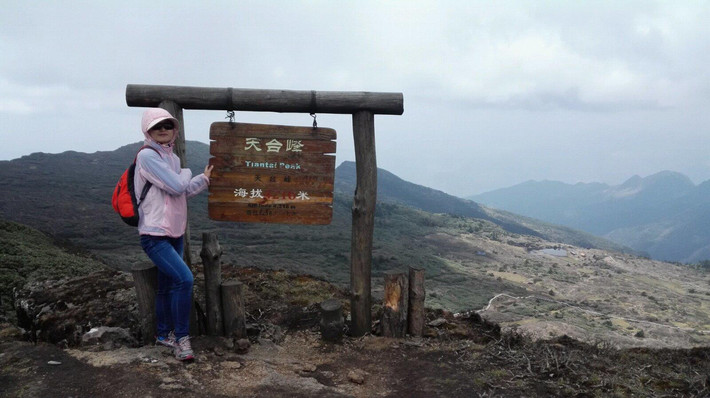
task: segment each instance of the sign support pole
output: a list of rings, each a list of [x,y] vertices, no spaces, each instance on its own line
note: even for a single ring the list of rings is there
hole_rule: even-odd
[[[361,336],[370,332],[371,324],[371,268],[375,210],[377,187],[377,169],[375,151],[374,120],[374,113],[367,111],[359,111],[353,115],[353,128],[357,175],[352,214],[351,263],[351,314],[352,318],[351,335],[356,336]]]
[[[186,155],[185,128],[183,118],[183,111],[182,107],[172,100],[164,100],[157,106],[166,110],[174,116],[178,121],[179,127],[178,136],[174,143],[174,152],[180,159],[181,168],[187,168]],[[188,221],[186,225],[186,231],[184,237],[184,250],[183,257],[188,267],[192,268],[192,263],[190,239],[190,226]]]

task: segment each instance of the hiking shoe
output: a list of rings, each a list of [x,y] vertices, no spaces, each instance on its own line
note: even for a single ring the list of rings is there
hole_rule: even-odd
[[[169,347],[174,349],[177,345],[177,342],[174,334],[171,330],[168,335],[167,337],[159,336],[156,337],[156,345],[161,345]]]
[[[178,340],[174,349],[176,359],[183,361],[193,360],[194,358],[193,351],[191,347],[190,338],[189,336],[184,336]]]

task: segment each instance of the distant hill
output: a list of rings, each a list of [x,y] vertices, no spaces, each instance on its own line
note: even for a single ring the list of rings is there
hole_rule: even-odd
[[[554,181],[532,181],[470,197],[475,200],[490,206],[591,233],[648,254],[653,258],[667,261],[696,262],[710,258],[710,230],[707,226],[710,218],[710,180],[697,186],[686,176],[677,172],[663,171],[644,178],[635,175],[618,186],[596,183],[567,184]]]
[[[385,202],[399,203],[433,213],[442,213],[485,220],[489,221],[512,233],[534,236],[556,242],[571,244],[583,247],[588,247],[619,251],[632,251],[625,247],[580,231],[554,225],[527,217],[488,208],[470,200],[463,199],[426,187],[408,182],[383,169],[378,169],[378,201]],[[351,194],[355,191],[356,181],[355,162],[346,161],[336,168],[336,190]]]

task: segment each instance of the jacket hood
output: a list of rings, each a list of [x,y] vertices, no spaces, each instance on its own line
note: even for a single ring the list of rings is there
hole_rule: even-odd
[[[148,132],[155,125],[165,120],[171,120],[175,127],[173,137],[171,141],[168,145],[171,146],[177,138],[179,133],[179,123],[177,119],[170,114],[167,110],[160,108],[148,108],[143,113],[141,125],[146,142],[156,143],[152,138]]]

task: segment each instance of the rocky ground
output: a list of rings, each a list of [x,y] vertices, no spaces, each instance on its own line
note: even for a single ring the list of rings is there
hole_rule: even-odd
[[[563,335],[545,341],[532,339],[513,332],[502,332],[499,326],[473,313],[458,316],[441,310],[428,311],[425,337],[393,339],[378,336],[376,323],[372,334],[359,338],[345,336],[340,343],[325,343],[319,336],[317,304],[327,298],[340,299],[348,311],[345,292],[321,280],[279,272],[223,267],[224,278],[238,278],[248,287],[246,300],[250,335],[248,348],[223,337],[197,336],[192,341],[198,358],[188,365],[175,360],[168,349],[140,343],[135,300],[130,275],[108,270],[69,280],[36,283],[16,294],[17,318],[7,313],[0,334],[0,395],[10,397],[83,396],[122,397],[203,396],[292,397],[305,396],[346,397],[399,396],[418,397],[565,397],[654,396],[693,397],[710,396],[710,348],[666,349],[636,348],[619,350],[604,342],[590,345]],[[87,333],[98,326],[107,332],[102,336]],[[196,298],[201,296],[201,280],[198,272]],[[372,319],[379,319],[376,307]]]
[[[485,318],[499,324],[503,330],[512,330],[538,338],[551,338],[564,335],[592,344],[603,341],[617,348],[685,348],[710,346],[710,273],[679,264],[661,262],[620,253],[551,243],[527,236],[513,235],[492,238],[473,234],[461,235],[439,233],[430,235],[425,238],[441,248],[441,256],[456,270],[470,280],[506,283],[524,291],[514,292],[508,287],[500,285],[488,296],[489,304],[473,308]],[[430,296],[446,297],[446,287],[433,285]],[[471,293],[456,291],[456,297],[464,297]],[[455,308],[455,303],[449,303],[444,308]]]

